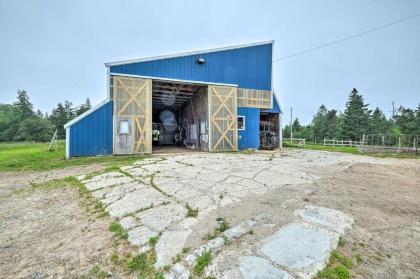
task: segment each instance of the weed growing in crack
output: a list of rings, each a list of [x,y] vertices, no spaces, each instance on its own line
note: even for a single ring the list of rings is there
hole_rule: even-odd
[[[149,238],[149,243],[152,248],[154,248],[156,246],[158,239],[158,237],[153,237]]]
[[[219,225],[218,231],[220,232],[220,233],[225,231],[230,228],[230,224],[224,219],[223,220]]]
[[[343,247],[346,243],[346,241],[340,236],[338,243],[339,248],[340,247]]]
[[[122,226],[122,225],[115,221],[111,223],[109,227],[109,230],[114,233],[114,237],[119,240],[124,240],[128,239],[128,233]]]
[[[172,258],[173,265],[174,264],[175,264],[181,261],[182,259],[182,255],[181,254],[177,254],[176,256]]]
[[[186,206],[187,212],[186,217],[197,217],[198,213],[198,208],[194,209],[187,203]]]
[[[212,256],[210,251],[204,251],[201,256],[198,257],[196,261],[196,266],[195,264],[194,270],[197,275],[202,275],[204,271],[205,267],[209,265],[212,259]]]

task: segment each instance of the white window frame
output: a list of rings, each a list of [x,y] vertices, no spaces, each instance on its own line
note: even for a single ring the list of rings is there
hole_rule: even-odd
[[[121,135],[126,134],[130,134],[130,123],[129,119],[120,119],[119,122],[119,129],[118,134]],[[122,123],[126,123],[127,125],[127,126],[123,128],[127,128],[127,131],[122,131],[123,129],[122,130],[123,126]]]
[[[246,117],[242,115],[237,115],[237,119],[240,118],[244,119],[243,120],[243,128],[240,129],[238,125],[237,130],[245,130],[246,128]],[[239,123],[239,121],[237,121],[237,126]]]

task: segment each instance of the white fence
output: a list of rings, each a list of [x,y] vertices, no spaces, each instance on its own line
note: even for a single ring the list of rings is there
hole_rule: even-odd
[[[342,138],[341,140],[335,139],[328,139],[324,138],[323,145],[326,146],[331,146],[335,147],[336,146],[340,146],[345,147],[343,146],[355,147],[368,144],[366,142],[366,141],[361,140],[361,141],[343,140]]]
[[[293,144],[297,144],[299,146],[305,146],[306,142],[307,141],[303,138],[283,138],[283,142],[287,142]]]

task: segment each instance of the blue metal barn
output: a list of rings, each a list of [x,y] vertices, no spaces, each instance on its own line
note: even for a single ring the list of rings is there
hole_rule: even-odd
[[[164,146],[188,147],[205,151],[232,151],[250,148],[261,149],[278,147],[281,130],[281,112],[280,105],[272,89],[272,77],[273,41],[171,55],[106,63],[108,80],[106,100],[65,125],[66,133],[66,157],[106,155],[111,154],[138,154],[154,152]]]

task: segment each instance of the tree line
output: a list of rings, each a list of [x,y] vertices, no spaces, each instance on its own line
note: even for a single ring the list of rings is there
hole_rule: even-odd
[[[17,95],[17,100],[12,104],[0,104],[0,142],[33,141],[42,142],[51,140],[56,129],[59,139],[64,139],[65,135],[64,124],[78,116],[91,108],[91,104],[89,98],[82,104],[78,106],[74,106],[72,102],[66,100],[58,103],[56,107],[52,110],[50,114],[46,113],[42,113],[39,109],[35,111],[28,94],[26,90],[18,90]]]
[[[325,138],[332,139],[356,140],[359,141],[363,139],[363,135],[377,135],[377,134],[397,137],[403,134],[408,135],[420,135],[420,104],[414,109],[404,107],[400,106],[390,118],[387,118],[382,110],[376,107],[374,110],[369,109],[369,105],[365,103],[363,96],[354,88],[349,95],[344,112],[341,113],[334,109],[329,110],[325,105],[321,105],[318,111],[313,117],[312,122],[308,125],[301,125],[297,117],[292,121],[292,132],[294,138],[304,138],[308,141],[321,141]],[[283,127],[283,137],[289,138],[291,130],[290,124]]]

